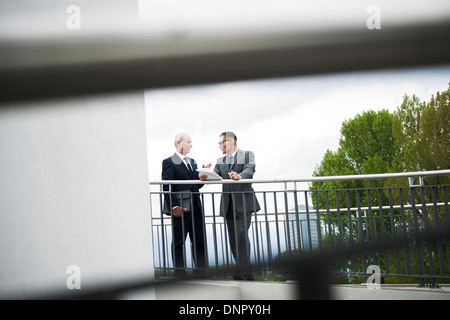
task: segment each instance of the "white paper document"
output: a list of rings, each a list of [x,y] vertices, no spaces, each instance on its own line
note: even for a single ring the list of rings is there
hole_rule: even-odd
[[[205,179],[208,180],[222,180],[222,176],[221,178],[215,171],[211,170],[208,168],[200,168],[196,170],[199,172],[199,173],[208,175],[209,176]]]

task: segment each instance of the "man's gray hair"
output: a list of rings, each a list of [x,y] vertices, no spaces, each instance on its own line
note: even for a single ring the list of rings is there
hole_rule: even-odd
[[[183,140],[184,136],[189,135],[187,132],[180,132],[175,135],[174,142],[174,146],[176,147],[179,141]]]

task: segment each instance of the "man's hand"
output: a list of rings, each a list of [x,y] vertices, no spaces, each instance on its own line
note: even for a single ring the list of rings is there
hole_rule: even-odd
[[[240,178],[239,174],[233,171],[228,173],[229,177],[233,179],[234,180],[240,180]]]
[[[201,181],[203,181],[207,179],[208,175],[199,173],[199,175],[198,176]],[[202,165],[202,168],[210,168],[212,164],[211,162],[206,165]]]
[[[210,168],[212,164],[211,162],[206,165],[202,165],[202,168]]]
[[[172,212],[173,216],[177,217],[181,217],[182,214],[181,207],[177,206],[178,207],[173,208]],[[183,211],[187,211],[187,208],[183,208]]]

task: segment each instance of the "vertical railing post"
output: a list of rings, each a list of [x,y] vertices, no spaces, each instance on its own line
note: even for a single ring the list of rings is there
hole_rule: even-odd
[[[396,235],[396,229],[395,214],[393,206],[392,189],[393,188],[388,188],[388,194],[389,202],[390,214],[391,234],[392,239],[395,239]],[[396,246],[392,249],[394,249],[395,260],[396,272],[397,274],[401,274],[400,273],[399,251],[397,246]],[[409,250],[408,249],[405,245],[405,250]]]
[[[354,244],[354,240],[352,220],[352,214],[351,210],[350,199],[349,190],[345,190],[346,195],[347,213],[349,236],[349,245],[351,248]],[[355,256],[353,253],[351,256],[351,262],[353,271],[355,271],[354,269],[356,265],[356,261]]]
[[[263,192],[263,196],[264,210],[266,225],[266,233],[267,245],[268,265],[266,269],[272,270],[272,249],[270,231],[270,224],[268,219],[267,204],[266,192]]]
[[[212,203],[212,213],[213,223],[212,227],[213,233],[213,243],[215,256],[216,272],[216,276],[220,275],[219,274],[219,267],[218,252],[217,239],[216,220],[216,214],[214,197],[214,193],[211,193]],[[205,240],[205,244],[207,243]]]
[[[378,208],[380,224],[381,238],[383,240],[387,240],[387,238],[385,230],[385,226],[383,209],[382,196],[381,189],[377,187]],[[390,273],[388,252],[387,248],[383,248],[385,271],[386,275]]]
[[[313,251],[312,241],[311,228],[311,223],[309,213],[309,208],[308,195],[307,191],[304,191],[305,199],[306,216],[307,230],[307,235],[309,248],[309,252],[312,253]]]
[[[431,188],[432,197],[433,209],[433,213],[434,229],[438,232],[442,232],[446,229],[442,230],[441,231],[441,226],[439,222],[439,211],[437,205],[437,187],[433,186]],[[439,238],[436,243],[438,255],[439,267],[441,272],[441,276],[445,278],[445,271],[444,256],[442,248],[442,242]]]
[[[291,240],[290,233],[290,224],[288,203],[288,199],[287,192],[288,192],[287,188],[287,184],[288,183],[284,182],[284,191],[285,207],[285,211],[286,221],[285,225],[286,233],[286,244],[288,253],[291,254],[292,252]]]
[[[419,269],[419,287],[423,287],[425,286],[425,282],[424,275],[425,277],[424,262],[422,252],[422,245],[420,241],[416,241],[418,242],[415,242]],[[414,226],[414,236],[418,236],[421,230],[420,225],[418,219],[416,208],[416,202],[415,197],[414,186],[410,186],[409,188],[410,192],[410,196],[412,213]]]
[[[161,230],[162,246],[163,270],[163,276],[167,276],[166,254],[165,250],[166,246],[165,240],[165,236],[164,215],[164,191],[163,184],[161,184],[160,187],[160,205],[161,225]]]
[[[281,243],[279,227],[278,210],[277,195],[275,190],[274,193],[274,202],[275,220],[275,224],[277,240],[277,251],[280,256],[281,254]]]
[[[318,191],[316,190],[314,190],[316,206],[316,212],[317,224],[317,228],[318,242],[319,252],[321,252],[323,248],[322,243],[322,234],[321,221],[319,204]]]
[[[423,181],[423,177],[421,177],[422,179],[421,180],[420,193],[422,205],[422,215],[424,231],[429,233],[430,229],[428,221],[428,215],[426,205],[427,202],[425,193],[424,186],[422,186]],[[434,287],[436,286],[434,276],[435,272],[434,270],[434,266],[432,254],[432,249],[431,240],[427,240],[426,243],[427,252],[429,265],[429,273],[431,282],[431,286]]]

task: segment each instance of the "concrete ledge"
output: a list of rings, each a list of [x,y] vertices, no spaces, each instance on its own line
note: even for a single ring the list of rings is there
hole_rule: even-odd
[[[296,299],[296,282],[262,282],[258,281],[252,282],[247,281],[217,280],[191,280],[173,286],[159,287],[156,290],[156,300],[292,300]],[[331,291],[332,299],[337,300],[450,300],[450,285],[442,285],[441,288],[418,288],[414,285],[381,285],[380,289],[369,289],[364,285],[331,285]]]
[[[207,280],[200,280],[196,281],[192,280],[181,283],[175,286],[160,287],[156,289],[156,299],[159,300],[284,300],[295,299],[296,282],[287,282],[283,283],[277,282],[262,282],[258,281],[252,282],[247,281]]]
[[[174,285],[162,287],[157,287],[155,292],[156,300],[240,300],[241,298],[239,286],[232,283],[223,283],[220,281],[214,281],[203,280],[199,281],[187,281]]]
[[[336,300],[450,300],[450,285],[443,285],[439,288],[418,288],[417,285],[381,285],[379,289],[369,289],[364,285],[333,285],[331,288],[332,298]]]

